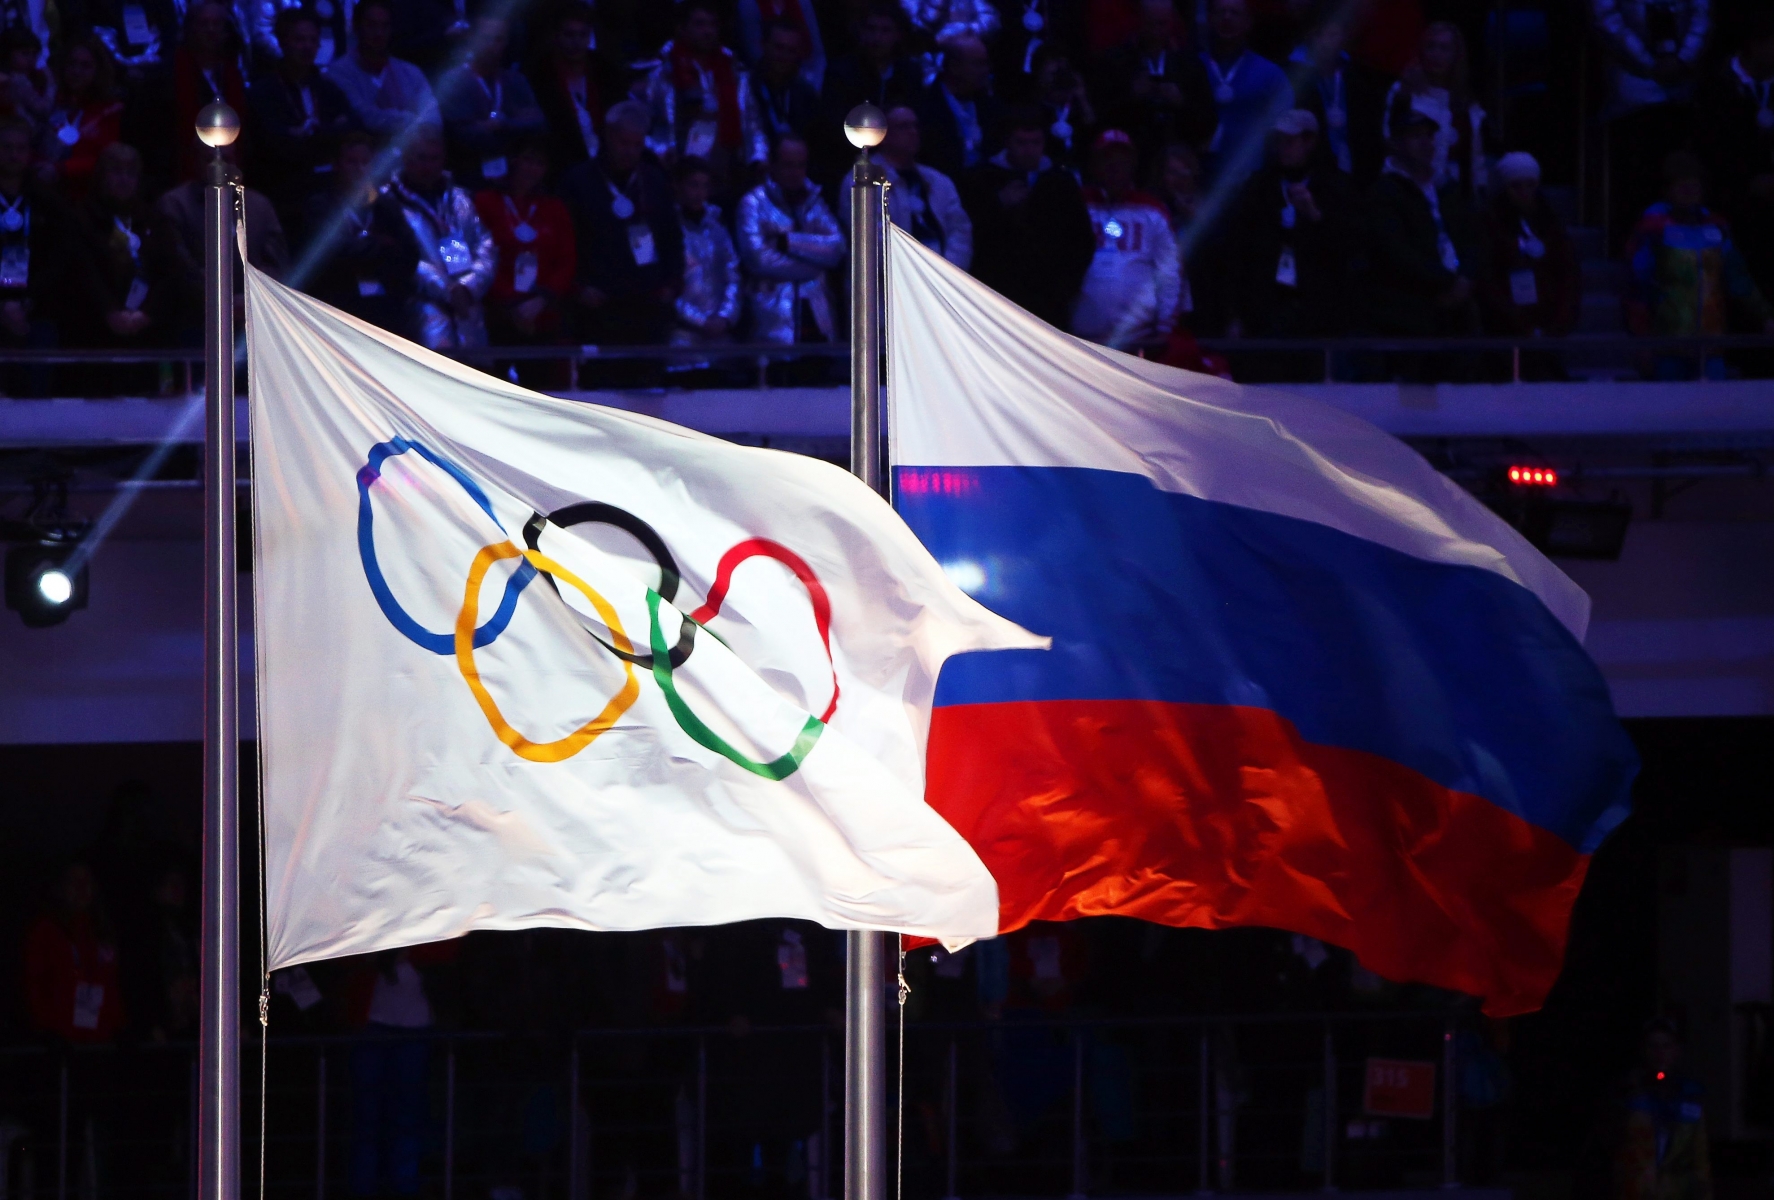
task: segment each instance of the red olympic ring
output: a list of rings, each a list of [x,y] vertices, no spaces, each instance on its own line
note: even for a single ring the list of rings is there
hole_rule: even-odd
[[[739,565],[754,557],[767,557],[787,567],[803,585],[809,596],[817,629],[832,670],[832,697],[820,720],[829,723],[838,705],[839,685],[830,643],[831,604],[826,591],[811,567],[799,556],[779,543],[763,538],[752,538],[737,543],[724,553],[717,566],[716,576],[703,605],[690,615],[689,619],[699,625],[705,625],[717,615],[730,587],[732,574]]]

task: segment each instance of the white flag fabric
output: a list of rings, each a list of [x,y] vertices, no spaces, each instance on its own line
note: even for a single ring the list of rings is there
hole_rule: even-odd
[[[842,469],[810,458],[727,443],[641,416],[538,395],[422,350],[247,270],[259,710],[266,830],[269,961],[272,968],[502,928],[632,929],[779,917],[964,940],[998,931],[997,887],[975,852],[923,799],[923,753],[936,677],[945,658],[960,651],[1046,644],[958,591],[888,505]]]

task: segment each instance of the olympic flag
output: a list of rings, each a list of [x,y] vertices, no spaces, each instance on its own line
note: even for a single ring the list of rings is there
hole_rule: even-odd
[[[1045,645],[957,590],[886,503],[846,472],[810,458],[733,445],[644,417],[536,395],[417,348],[247,270],[258,670],[271,966],[443,939],[471,930],[549,926],[628,930],[774,916],[964,940],[996,932],[996,886],[976,854],[922,799],[922,758],[931,698],[942,660],[959,650]]]
[[[1055,640],[1049,652],[961,656],[940,677],[927,760],[930,800],[978,850],[998,882],[1004,931],[1034,920],[1114,913],[1183,926],[1269,925],[1347,946],[1377,973],[1481,994],[1494,1014],[1537,1008],[1560,969],[1570,910],[1594,847],[1625,814],[1636,761],[1599,673],[1582,648],[1588,597],[1511,529],[1399,441],[1324,404],[1155,365],[1057,333],[894,230],[889,232],[892,438],[897,508],[958,583],[997,612]]]

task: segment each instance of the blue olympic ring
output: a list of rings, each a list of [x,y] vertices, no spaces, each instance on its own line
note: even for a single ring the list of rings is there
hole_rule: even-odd
[[[425,629],[410,617],[395,598],[379,567],[373,539],[373,510],[369,489],[380,477],[380,468],[387,459],[411,450],[452,477],[487,516],[500,525],[485,494],[462,469],[418,443],[398,436],[372,447],[365,465],[357,473],[360,500],[358,526],[358,544],[366,579],[384,615],[399,632],[424,649],[443,656],[455,655],[454,632],[435,633]],[[501,603],[491,617],[475,630],[472,644],[477,649],[491,644],[505,629],[514,614],[521,591],[538,575],[535,567],[525,560],[507,581]]]

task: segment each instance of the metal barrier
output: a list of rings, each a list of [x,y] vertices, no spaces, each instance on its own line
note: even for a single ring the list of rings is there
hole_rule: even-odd
[[[908,1196],[1154,1194],[1458,1185],[1456,1020],[1445,1011],[1128,1019],[915,1023],[907,1030],[905,1092]],[[629,1190],[698,1199],[735,1193],[763,1172],[824,1200],[839,1182],[841,1034],[828,1026],[777,1026],[737,1034],[728,1027],[584,1030],[547,1036],[437,1032],[270,1039],[268,1195],[324,1200],[348,1185],[352,1155],[362,1153],[357,1106],[378,1071],[406,1070],[421,1078],[423,1181],[436,1196],[504,1199],[499,1187],[519,1186],[526,1200],[577,1200]],[[168,1148],[183,1136],[188,1153],[196,1084],[191,1045],[59,1051],[37,1047],[0,1050],[0,1070],[38,1086],[0,1091],[0,1130],[11,1117],[29,1130],[11,1158],[35,1164],[36,1200],[82,1200],[86,1197],[190,1195],[195,1181],[169,1168]],[[1367,1111],[1369,1060],[1400,1060],[1435,1086],[1417,1117],[1387,1116]],[[257,1162],[256,1122],[247,1119],[247,1162]],[[245,1071],[247,1112],[258,1102],[256,1073]]]
[[[1531,337],[1404,338],[1398,337],[1281,338],[1205,337],[1198,342],[1203,350],[1244,358],[1269,355],[1315,355],[1320,361],[1319,377],[1325,382],[1337,381],[1340,363],[1357,356],[1496,356],[1508,355],[1508,379],[1523,382],[1523,355],[1570,359],[1589,357],[1694,360],[1696,382],[1707,382],[1706,360],[1735,351],[1774,351],[1774,337],[1763,335],[1726,335],[1699,337],[1632,337],[1608,333],[1553,338]],[[778,364],[837,361],[849,357],[847,343],[802,344],[736,343],[704,346],[607,346],[587,345],[483,347],[449,354],[461,362],[493,368],[535,363],[559,363],[566,369],[565,388],[547,390],[585,391],[584,369],[599,364],[655,364],[673,372],[702,367],[750,374],[759,388],[770,387],[769,368]],[[123,366],[156,364],[181,369],[184,395],[200,384],[201,350],[175,348],[156,350],[0,349],[0,366]]]

